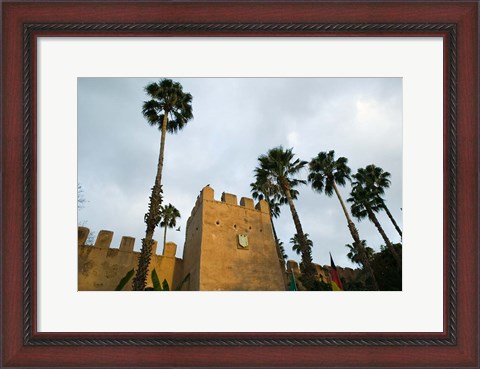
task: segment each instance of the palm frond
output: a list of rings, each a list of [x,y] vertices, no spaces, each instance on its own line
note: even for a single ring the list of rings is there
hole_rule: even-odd
[[[345,182],[350,179],[350,173],[351,171],[347,164],[348,160],[344,157],[340,157],[335,161],[335,154],[334,150],[327,152],[321,152],[309,162],[309,173],[308,180],[310,183],[313,190],[320,193],[324,193],[328,196],[332,196],[334,192],[334,183],[343,186],[347,183]]]
[[[168,118],[167,131],[170,133],[175,133],[184,128],[188,121],[193,119],[192,106],[192,95],[188,93],[183,92],[183,88],[181,84],[168,79],[163,79],[158,83],[150,83],[145,87],[145,91],[152,99],[143,103],[142,113],[150,124],[161,126],[165,113]]]
[[[161,206],[160,213],[160,226],[163,227],[173,228],[177,225],[176,223],[177,219],[181,218],[181,215],[178,209],[174,207],[171,203],[167,204],[169,205]]]

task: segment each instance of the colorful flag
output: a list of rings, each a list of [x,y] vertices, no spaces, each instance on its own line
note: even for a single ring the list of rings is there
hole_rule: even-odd
[[[291,270],[291,274],[289,286],[289,291],[298,291],[297,287],[293,270]]]
[[[338,274],[337,270],[332,257],[330,253],[331,268],[330,272],[331,276],[331,280],[332,290],[335,291],[343,291],[343,286]]]

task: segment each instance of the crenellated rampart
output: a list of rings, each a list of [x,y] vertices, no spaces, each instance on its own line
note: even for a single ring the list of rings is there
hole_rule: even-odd
[[[114,232],[106,230],[100,230],[93,245],[86,245],[85,243],[88,238],[89,233],[89,229],[85,227],[78,227],[78,291],[114,291],[120,280],[132,269],[136,269],[138,264],[138,258],[140,253],[134,250],[135,238],[124,236],[121,239],[120,245],[116,248],[112,248],[111,244]],[[180,277],[182,266],[182,260],[175,257],[177,247],[175,243],[167,242],[161,255],[157,255],[157,240],[153,245],[152,256],[147,277],[147,288],[152,286],[150,275],[152,270],[155,269],[161,281],[166,280],[169,284],[170,288],[175,288],[177,281]],[[131,280],[125,287],[124,290],[131,290]]]

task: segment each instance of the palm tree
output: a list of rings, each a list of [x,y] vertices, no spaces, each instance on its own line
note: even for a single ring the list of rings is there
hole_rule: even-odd
[[[148,123],[152,126],[158,126],[161,132],[160,149],[155,180],[151,195],[149,201],[149,208],[144,218],[146,225],[146,236],[142,241],[142,245],[136,274],[133,283],[134,290],[144,290],[146,283],[146,279],[148,267],[150,261],[153,242],[153,234],[160,221],[160,208],[162,200],[162,187],[161,183],[164,157],[165,143],[167,132],[175,133],[184,128],[188,121],[193,118],[192,107],[192,95],[184,92],[181,84],[168,79],[162,79],[158,83],[152,82],[145,87],[145,91],[152,99],[143,103],[142,112]]]
[[[348,159],[344,157],[339,157],[336,161],[334,150],[327,152],[321,152],[309,162],[309,171],[308,180],[312,186],[313,190],[331,197],[334,191],[339,201],[347,221],[347,225],[353,239],[355,247],[358,249],[360,258],[363,265],[372,278],[374,287],[378,289],[378,285],[364,247],[360,240],[359,234],[357,229],[353,223],[338,189],[338,185],[345,186],[347,180],[350,181],[350,177],[351,169],[347,166]]]
[[[272,226],[272,230],[277,247],[277,253],[283,269],[284,267],[284,262],[287,256],[282,252],[280,242],[278,238],[274,224],[273,219],[277,219],[280,215],[280,206],[287,203],[286,197],[282,196],[280,188],[272,182],[271,178],[265,178],[263,183],[259,182],[258,177],[256,182],[250,184],[252,196],[255,200],[264,200],[268,203],[270,211],[270,219]],[[292,188],[290,191],[293,199],[296,200],[298,195],[298,191]]]
[[[301,248],[300,239],[297,233],[290,240],[291,245],[292,243],[292,250],[298,254],[296,255],[300,255],[301,253]],[[310,249],[313,247],[313,243],[309,238],[309,234],[307,233],[304,234],[308,248]]]
[[[360,255],[358,247],[355,246],[355,244],[348,244],[344,245],[349,249],[347,256],[352,262],[361,265],[363,264]],[[374,250],[366,245],[366,241],[362,239],[361,244],[363,247],[365,253],[368,260],[371,260],[374,254]]]
[[[350,198],[346,201],[352,203],[351,208],[352,214],[359,220],[364,219],[366,216],[373,223],[379,232],[396,261],[400,270],[401,268],[401,260],[398,254],[395,250],[391,242],[384,231],[375,215],[375,213],[383,209],[383,199],[378,196],[375,192],[368,188],[363,186],[361,182],[357,181],[353,183],[353,187]],[[356,179],[356,175],[352,176]]]
[[[278,244],[279,249],[283,260],[284,262],[288,257],[288,256],[285,251],[285,249],[283,245],[283,242],[281,241],[279,241]]]
[[[390,173],[385,171],[381,168],[373,164],[372,164],[358,170],[356,175],[357,181],[368,187],[379,196],[384,194],[386,188],[389,188],[391,183],[390,179]],[[402,231],[396,222],[393,216],[387,207],[385,202],[383,202],[383,209],[386,213],[401,238],[402,236]]]
[[[270,178],[267,178],[265,182],[261,184],[258,180],[250,184],[252,196],[254,200],[264,200],[268,203],[270,212],[270,218],[272,222],[272,228],[275,240],[278,245],[278,239],[275,228],[273,224],[273,218],[278,218],[280,214],[280,209],[279,188],[273,184]]]
[[[165,251],[166,240],[167,228],[172,228],[176,227],[176,223],[177,219],[181,217],[179,210],[175,208],[172,204],[167,204],[169,205],[163,206],[161,207],[160,214],[161,219],[160,224],[161,227],[164,227],[164,249]]]
[[[256,182],[261,183],[266,183],[270,181],[278,188],[286,199],[289,206],[297,233],[298,234],[301,247],[303,270],[302,282],[308,291],[314,289],[316,278],[316,273],[312,258],[311,251],[308,247],[300,221],[298,214],[294,205],[293,198],[291,190],[299,184],[305,184],[306,181],[294,178],[303,167],[308,163],[299,159],[294,159],[293,149],[285,149],[281,146],[269,150],[266,155],[261,155],[258,159],[261,165],[255,169]]]

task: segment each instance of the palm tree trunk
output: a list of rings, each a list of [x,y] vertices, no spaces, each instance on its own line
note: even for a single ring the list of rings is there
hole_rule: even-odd
[[[369,218],[374,224],[384,240],[388,248],[392,254],[396,261],[399,268],[400,270],[401,266],[401,260],[398,254],[394,248],[393,245],[385,233],[374,213],[370,207],[371,206],[366,206],[367,213]]]
[[[273,222],[272,216],[270,215],[272,227],[272,229],[275,241],[276,247],[277,255],[279,262],[280,268],[282,275],[285,287],[286,288],[288,288],[288,284],[289,282],[288,277],[285,266],[285,261],[283,257],[283,255],[280,249],[279,239],[278,238]]]
[[[273,219],[271,215],[270,214],[270,218],[272,226],[272,230],[275,241],[277,245],[279,244],[279,240],[277,235],[276,230],[274,226]]]
[[[133,290],[138,291],[145,290],[148,267],[151,257],[153,241],[153,236],[155,228],[158,224],[159,215],[161,203],[161,182],[163,166],[165,143],[166,133],[166,129],[168,121],[168,112],[165,112],[164,118],[162,123],[161,132],[160,150],[155,181],[150,199],[149,208],[148,212],[145,217],[146,226],[146,235],[144,239],[142,239],[142,245],[138,262],[138,267],[133,282]]]
[[[132,283],[133,291],[143,291],[146,286],[146,278],[148,271],[148,267],[150,263],[151,256],[153,243],[153,239],[147,240],[144,238],[142,241],[142,245],[141,250],[138,261],[138,265],[136,273]]]
[[[276,230],[274,226],[272,216],[270,216],[272,227],[272,233],[273,231],[274,239],[276,244],[277,254],[280,262],[283,267],[285,263],[284,262],[283,255],[279,247],[279,240],[277,235]]]
[[[164,231],[164,238],[163,249],[163,253],[161,254],[164,254],[165,250],[166,242],[167,228],[167,224],[165,224]]]
[[[357,230],[352,220],[351,219],[343,200],[337,187],[335,181],[332,181],[335,192],[343,210],[345,216],[347,220],[347,224],[350,231],[352,237],[357,247],[357,249],[360,253],[360,257],[362,261],[363,266],[367,269],[368,274],[371,276],[375,289],[379,290],[378,284],[373,270],[367,256],[364,248],[362,244]]]
[[[386,205],[385,206],[385,203],[383,207],[388,216],[398,233],[399,233],[400,237],[402,237],[402,232],[398,225],[393,217],[393,216]]]
[[[273,217],[271,211],[270,212],[270,219],[272,227],[272,231],[274,238],[276,244],[277,254],[282,266],[284,267],[284,262],[283,255],[280,250],[279,245],[279,241],[274,224],[273,219]],[[266,199],[267,203],[270,203],[269,199],[266,195],[265,197],[265,201]]]
[[[157,168],[157,172],[155,182],[159,187],[161,184],[162,175],[164,158],[165,145],[167,132],[168,116],[169,111],[166,111],[164,117],[162,124],[161,131],[160,153]]]
[[[168,122],[168,112],[165,112],[164,118],[162,123],[161,132],[161,136],[159,157],[157,167],[157,171],[155,180],[154,187],[158,192],[161,187],[161,183],[163,167],[165,145],[167,132],[166,131],[167,126]],[[154,219],[158,218],[158,216],[160,209],[161,201],[154,207],[152,206],[149,213],[149,217],[147,225],[146,238],[148,240],[152,239],[153,237],[154,230],[157,224],[152,225],[148,223],[155,223]],[[152,198],[153,196],[153,190],[152,192]],[[153,201],[151,201],[151,202],[153,206]]]
[[[284,279],[284,284],[287,289],[288,286],[288,282],[289,282],[285,267],[285,261],[283,257],[283,255],[280,249],[280,246],[279,241],[273,221],[273,218],[271,213],[270,212],[270,217],[272,228],[272,230],[275,242],[278,260],[279,260],[280,268],[282,273],[283,281]]]
[[[302,283],[306,288],[308,290],[312,290],[316,279],[316,271],[314,266],[310,248],[308,248],[303,230],[296,210],[293,202],[289,187],[284,185],[283,188],[290,208],[296,231],[299,237],[300,245],[302,249],[302,263],[303,265],[305,278],[302,278]]]
[[[272,230],[275,241],[278,246],[278,239],[276,231],[273,223],[273,219],[272,212],[269,205],[269,211],[270,219],[272,226]],[[264,195],[265,197],[265,201],[269,204],[270,204],[270,200],[268,196]]]

